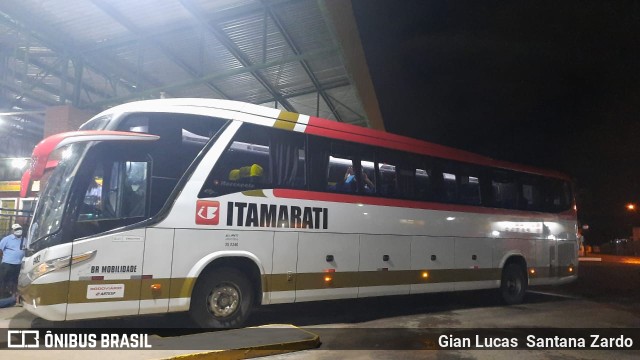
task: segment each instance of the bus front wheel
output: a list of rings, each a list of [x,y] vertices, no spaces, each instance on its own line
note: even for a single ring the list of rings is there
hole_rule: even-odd
[[[527,287],[527,278],[526,273],[520,265],[513,263],[506,266],[503,270],[502,275],[500,291],[502,299],[508,305],[520,304],[524,299]]]
[[[250,313],[253,301],[253,295],[250,282],[242,272],[231,268],[218,268],[201,275],[192,294],[190,313],[193,320],[200,326],[204,328],[235,328],[242,327],[246,321]]]

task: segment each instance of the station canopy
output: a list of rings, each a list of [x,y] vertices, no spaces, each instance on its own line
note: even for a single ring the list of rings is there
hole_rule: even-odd
[[[196,97],[238,100],[364,126],[368,125],[362,104],[344,63],[341,48],[323,1],[313,0],[22,0],[0,2],[0,139],[6,145],[0,152],[0,156],[28,156],[34,145],[42,139],[45,108],[68,104],[95,113],[114,105],[141,99],[184,97]]]

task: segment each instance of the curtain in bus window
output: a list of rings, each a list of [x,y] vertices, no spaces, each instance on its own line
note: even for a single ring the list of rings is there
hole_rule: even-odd
[[[308,181],[311,189],[317,191],[323,191],[327,190],[329,181],[328,177],[329,171],[328,167],[330,159],[329,142],[321,138],[313,136],[308,136],[309,149],[307,153],[309,158],[309,177]]]
[[[547,210],[554,212],[559,212],[564,211],[569,209],[571,205],[571,194],[570,185],[566,182],[559,180],[552,179],[548,179],[547,182],[546,202],[546,206]]]
[[[415,178],[415,182],[416,194],[417,198],[423,200],[431,199],[433,197],[432,194],[430,180],[430,176],[428,170],[417,168],[414,174]]]
[[[397,166],[384,162],[378,164],[380,184],[380,194],[384,196],[393,197],[397,196],[398,192],[397,189],[398,185],[396,172]]]
[[[304,138],[294,133],[281,134],[273,135],[270,148],[270,162],[274,177],[274,186],[281,186],[298,188],[304,186]]]
[[[543,183],[541,179],[536,177],[530,176],[526,176],[521,179],[522,195],[522,203],[520,208],[524,210],[544,211]]]
[[[311,171],[312,175],[310,179],[311,189],[323,191],[328,189],[331,185],[329,175],[330,169],[329,171],[330,156],[328,151],[321,151],[317,153],[312,153],[314,157],[311,163]],[[332,185],[335,187],[335,184]]]
[[[517,209],[518,187],[515,178],[506,174],[499,172],[494,173],[492,181],[493,205],[500,208]]]
[[[480,185],[478,177],[463,175],[459,177],[460,202],[469,205],[479,205],[481,202],[481,196]]]
[[[443,178],[444,194],[443,192],[445,202],[458,202],[458,192],[457,179],[456,175],[451,173],[443,172]]]
[[[410,168],[403,164],[399,164],[395,169],[397,182],[396,194],[398,197],[409,198],[413,198],[416,196],[415,191],[415,168],[412,167]]]
[[[413,179],[415,186],[415,195],[418,200],[436,200],[435,185],[433,181],[436,177],[434,169],[433,159],[426,157],[421,157],[419,158],[414,158],[409,162],[407,164],[409,169],[413,169]]]
[[[126,218],[143,216],[145,215],[147,186],[147,162],[125,162],[125,173],[123,186],[123,195],[124,199],[122,212],[121,216]]]

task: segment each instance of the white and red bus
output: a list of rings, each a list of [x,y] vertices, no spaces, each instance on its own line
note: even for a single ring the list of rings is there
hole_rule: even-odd
[[[22,180],[25,189],[32,180],[47,178],[38,200],[28,236],[28,254],[21,269],[20,287],[25,309],[47,320],[64,320],[188,311],[202,327],[241,327],[255,305],[491,288],[499,289],[506,303],[521,303],[528,285],[565,283],[577,278],[578,252],[576,213],[569,177],[556,172],[508,163],[434,144],[387,133],[245,103],[207,99],[164,99],[129,103],[105,111],[83,125],[79,131],[55,135],[44,140],[34,150],[32,166]]]

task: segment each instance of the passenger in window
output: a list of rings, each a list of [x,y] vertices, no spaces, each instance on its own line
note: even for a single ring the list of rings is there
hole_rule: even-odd
[[[353,170],[352,166],[349,166],[346,171],[342,182],[340,185],[336,187],[337,190],[345,192],[355,192],[357,188],[357,183],[354,170]]]
[[[350,192],[355,192],[357,188],[357,183],[355,173],[352,167],[350,165],[345,173],[344,180],[342,186],[343,191]],[[370,193],[375,192],[375,186],[368,177],[365,171],[361,170],[362,179],[364,184],[365,192]]]
[[[362,174],[362,176],[364,185],[364,189],[366,193],[374,193],[375,191],[375,185],[369,178],[366,172],[363,169]]]
[[[348,184],[349,183],[355,182],[355,173],[351,165],[347,169],[347,170],[344,177],[344,183]]]
[[[102,180],[95,176],[88,189],[80,211],[80,215],[79,220],[83,220],[94,219],[102,215]]]
[[[124,204],[124,208],[123,215],[126,217],[139,217],[145,215],[146,201],[146,182],[142,179],[134,179],[131,184],[125,190]]]

